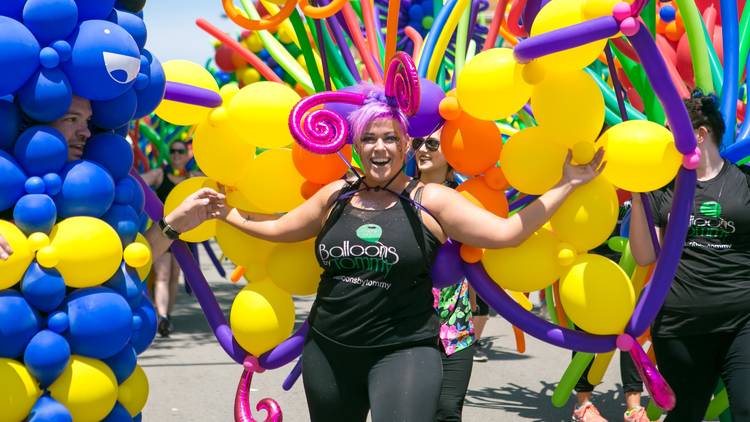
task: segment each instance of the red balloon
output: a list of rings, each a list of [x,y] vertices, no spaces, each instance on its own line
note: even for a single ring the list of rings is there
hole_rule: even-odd
[[[231,48],[223,44],[221,44],[216,48],[214,60],[219,69],[225,72],[231,72],[235,70],[235,66],[232,60],[232,54],[233,52]]]

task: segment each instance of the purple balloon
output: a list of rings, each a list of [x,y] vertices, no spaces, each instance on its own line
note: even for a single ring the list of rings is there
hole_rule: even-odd
[[[409,125],[408,131],[410,136],[415,137],[427,136],[433,133],[444,123],[444,119],[439,115],[439,105],[445,94],[441,88],[435,83],[429,80],[423,78],[420,80],[421,88],[421,95],[420,106],[416,114],[408,119]]]
[[[434,263],[431,269],[431,276],[434,288],[443,288],[454,284],[460,281],[464,278],[463,267],[463,262],[460,256],[460,243],[448,239],[438,250]]]
[[[514,55],[519,63],[527,63],[533,59],[576,47],[595,41],[613,36],[619,32],[619,23],[611,16],[603,16],[577,24],[538,35],[522,41],[514,48]]]
[[[326,102],[323,107],[325,110],[329,110],[335,112],[344,118],[348,120],[349,115],[359,107],[359,106],[353,104],[341,102]],[[364,93],[362,86],[358,85],[344,87],[336,92],[341,92],[358,93],[356,94]]]

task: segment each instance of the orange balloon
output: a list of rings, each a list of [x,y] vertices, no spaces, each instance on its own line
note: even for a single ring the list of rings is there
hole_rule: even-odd
[[[460,248],[460,255],[463,260],[468,263],[476,263],[480,261],[484,255],[484,249],[475,247],[470,245],[462,244]]]
[[[292,159],[295,167],[302,177],[309,181],[320,185],[324,185],[342,177],[346,172],[348,168],[347,163],[351,161],[352,157],[352,149],[351,145],[345,145],[340,151],[346,159],[346,163],[337,153],[323,155],[308,151],[296,143],[292,144]]]
[[[655,27],[657,35],[658,34],[664,34],[666,28],[667,22],[666,22],[661,19],[657,19]]]
[[[494,122],[481,120],[472,117],[466,113],[461,113],[460,117],[455,120],[447,121],[444,126],[441,135],[441,145],[443,154],[450,165],[457,171],[468,176],[472,176],[480,174],[495,166],[499,159],[502,146],[502,138],[498,128]]]
[[[317,184],[308,180],[307,180],[300,186],[300,193],[302,197],[306,200],[313,196],[320,189],[325,185]]]
[[[684,32],[680,32],[675,20],[667,24],[665,28],[665,35],[667,39],[674,42],[678,42]]]
[[[439,112],[440,116],[447,120],[454,120],[460,117],[461,113],[461,109],[457,99],[454,97],[445,97],[440,101],[439,106]]]
[[[487,184],[491,189],[498,190],[504,190],[510,186],[501,168],[497,167],[493,167],[485,172],[484,179]]]
[[[470,179],[458,186],[457,191],[461,192],[474,198],[487,210],[498,216],[507,217],[509,208],[504,192],[490,188],[483,177],[475,177]]]

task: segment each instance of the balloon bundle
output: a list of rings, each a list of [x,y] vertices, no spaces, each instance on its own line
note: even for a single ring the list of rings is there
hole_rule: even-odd
[[[0,220],[0,232],[14,251],[8,260],[0,262],[0,375],[3,387],[0,402],[4,419],[41,421],[60,420],[138,420],[148,395],[148,382],[135,357],[149,346],[156,332],[156,315],[141,283],[150,268],[150,250],[140,231],[145,227],[144,194],[139,182],[129,173],[133,163],[133,151],[127,140],[110,130],[125,127],[132,118],[149,115],[163,97],[166,81],[159,62],[144,47],[146,40],[145,24],[136,13],[144,6],[142,1],[109,1],[78,0],[74,1],[18,0],[3,2],[0,8],[0,68],[2,131],[0,138],[0,211],[6,220]],[[91,128],[96,134],[88,140],[81,160],[68,161],[68,144],[61,131],[44,124],[65,116],[75,96],[90,100],[93,111]]]

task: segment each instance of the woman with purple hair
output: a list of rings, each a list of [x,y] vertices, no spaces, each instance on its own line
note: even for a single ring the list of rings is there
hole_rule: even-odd
[[[221,212],[225,221],[252,236],[274,242],[296,242],[315,237],[317,259],[323,270],[317,296],[309,317],[311,329],[304,348],[302,366],[304,385],[312,421],[365,421],[369,410],[373,421],[434,421],[441,385],[441,359],[438,347],[438,319],[433,307],[430,272],[438,248],[447,238],[484,248],[500,248],[518,245],[543,225],[573,190],[597,176],[601,171],[602,151],[587,165],[572,165],[568,156],[559,183],[519,213],[507,218],[501,218],[476,206],[454,190],[438,184],[425,185],[401,172],[407,159],[408,141],[406,116],[380,89],[370,93],[364,104],[349,115],[353,145],[361,160],[363,174],[352,180],[338,180],[323,187],[304,203],[278,219],[268,220],[265,216],[232,209]]]

